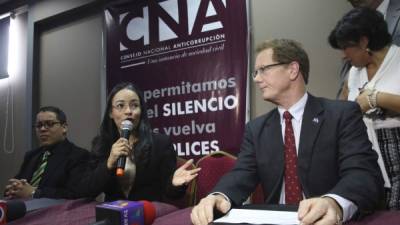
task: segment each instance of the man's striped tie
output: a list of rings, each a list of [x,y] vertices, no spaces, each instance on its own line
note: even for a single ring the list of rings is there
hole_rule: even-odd
[[[37,187],[39,185],[40,181],[41,180],[45,169],[47,165],[48,155],[49,157],[50,153],[49,151],[45,151],[42,157],[42,159],[40,165],[34,173],[31,180],[30,184],[34,187]]]

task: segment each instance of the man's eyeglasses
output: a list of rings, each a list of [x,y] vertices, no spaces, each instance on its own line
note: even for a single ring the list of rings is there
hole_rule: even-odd
[[[133,111],[141,107],[140,106],[138,103],[134,102],[131,103],[127,104],[122,103],[118,103],[118,104],[111,106],[114,108],[118,111],[122,111],[126,109],[128,106],[132,112]]]
[[[33,127],[37,129],[41,129],[43,127],[46,129],[52,128],[53,127],[57,124],[61,124],[61,122],[59,121],[44,121],[42,122],[37,122]]]
[[[263,66],[255,70],[252,74],[253,79],[255,79],[257,75],[260,75],[264,73],[271,68],[275,66],[287,64],[288,63],[279,62],[281,63],[277,63]]]

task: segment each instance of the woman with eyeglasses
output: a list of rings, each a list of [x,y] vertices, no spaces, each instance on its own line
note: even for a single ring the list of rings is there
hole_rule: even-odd
[[[343,52],[345,60],[350,61],[352,67],[349,71],[347,85],[345,89],[343,98],[348,100],[355,101],[359,104],[364,115],[364,121],[368,129],[369,138],[373,145],[374,150],[378,153],[379,157],[378,161],[380,165],[387,189],[386,198],[387,207],[390,209],[400,209],[400,48],[392,43],[392,38],[390,34],[386,23],[382,14],[375,10],[364,8],[355,8],[346,14],[337,24],[329,36],[330,45],[335,49],[339,49]]]
[[[133,83],[122,83],[115,86],[111,91],[107,99],[107,104],[100,129],[100,134],[94,138],[92,145],[92,158],[88,170],[77,187],[77,191],[84,196],[94,197],[103,192],[105,193],[105,201],[111,201],[120,199],[137,200],[162,201],[169,199],[181,197],[184,193],[188,183],[197,176],[199,169],[187,170],[187,168],[192,162],[191,160],[176,170],[176,155],[171,141],[168,136],[161,134],[156,134],[152,132],[146,113],[146,108],[142,92]],[[129,138],[121,138],[123,121],[129,120],[133,125],[130,133]],[[126,157],[124,173],[120,175],[116,175],[117,160],[121,157]]]

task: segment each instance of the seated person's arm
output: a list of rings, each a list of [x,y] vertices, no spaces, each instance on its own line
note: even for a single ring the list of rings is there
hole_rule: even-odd
[[[204,225],[208,224],[213,221],[214,215],[213,211],[215,209],[225,214],[226,213],[230,210],[231,206],[230,202],[226,199],[226,197],[220,194],[216,193],[215,194],[211,194],[201,200],[198,205],[195,206],[192,211],[191,216],[191,220],[194,225]]]
[[[193,159],[190,159],[177,169],[174,173],[172,180],[172,185],[175,187],[179,187],[184,185],[188,185],[196,176],[197,178],[198,173],[201,169],[202,168],[188,169],[189,166],[193,164]]]
[[[4,195],[7,199],[24,198],[29,198],[33,197],[33,195],[36,189],[36,187],[32,187],[25,179],[17,179],[13,178],[9,180],[9,184],[6,186],[5,190]]]
[[[367,89],[363,91],[362,91],[358,97],[356,99],[357,102],[360,106],[363,112],[365,112],[371,109],[371,104],[375,104],[374,107],[377,108],[381,108],[390,110],[395,112],[400,113],[400,95],[397,95],[385,92],[377,91]]]
[[[354,104],[350,104],[343,110],[343,118],[338,125],[340,127],[338,137],[338,163],[339,180],[335,186],[324,196],[305,200],[300,203],[299,210],[299,220],[304,224],[312,224],[317,221],[323,223],[330,224],[334,224],[341,220],[346,221],[352,218],[357,210],[362,214],[367,213],[375,209],[378,205],[380,200],[383,196],[383,180],[377,162],[377,155],[372,149],[365,130],[366,128],[362,119],[362,115],[358,106]]]
[[[171,141],[168,139],[168,143],[165,149],[165,156],[163,156],[162,165],[162,177],[164,184],[165,190],[165,194],[167,198],[178,198],[184,195],[188,184],[196,177],[201,169],[199,168],[194,169],[190,170],[187,168],[193,163],[193,159],[189,160],[184,164],[177,169],[176,168],[176,154]]]
[[[336,200],[330,197],[318,197],[316,198],[312,198],[301,201],[299,206],[298,213],[298,217],[301,222],[301,224],[305,225],[309,225],[313,224],[317,221],[322,224],[340,224],[342,220],[343,216],[342,210],[340,206],[336,201]]]
[[[241,205],[255,188],[259,181],[253,142],[256,138],[257,135],[253,135],[252,129],[247,124],[239,155],[233,169],[222,177],[213,190],[212,194],[209,195],[201,200],[198,205],[195,206],[192,211],[191,218],[193,224],[198,225],[208,224],[210,222],[214,219],[214,209],[224,214],[228,212],[231,208],[233,206]]]

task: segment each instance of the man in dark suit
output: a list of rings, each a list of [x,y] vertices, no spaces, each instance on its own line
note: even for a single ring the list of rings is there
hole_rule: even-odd
[[[284,38],[265,42],[258,48],[253,78],[262,93],[263,99],[276,104],[277,108],[264,115],[253,120],[247,124],[241,149],[235,167],[219,181],[211,194],[201,200],[199,204],[193,208],[191,218],[194,225],[206,224],[213,220],[213,207],[225,214],[231,207],[240,206],[255,189],[256,185],[260,182],[266,196],[265,202],[269,204],[299,204],[298,215],[301,224],[337,224],[350,219],[358,212],[363,213],[372,212],[383,197],[383,180],[377,162],[377,156],[371,147],[362,118],[362,114],[358,105],[351,102],[337,101],[314,97],[306,92],[309,70],[308,56],[299,43]]]
[[[388,29],[392,36],[392,40],[393,44],[400,45],[400,0],[348,0],[353,7],[367,7],[373,9],[375,9],[383,14],[388,25]],[[337,93],[337,98],[342,100],[343,96],[347,96],[346,94],[342,96],[342,92],[347,93],[347,83],[348,73],[351,67],[350,62],[344,62],[340,72],[340,87]]]
[[[74,198],[78,196],[68,188],[73,185],[75,179],[79,177],[81,171],[79,168],[80,163],[88,159],[88,151],[78,147],[66,139],[67,131],[67,123],[65,113],[58,108],[51,106],[46,107],[42,107],[37,114],[35,128],[40,147],[26,153],[21,167],[17,175],[13,178],[9,180],[9,184],[6,186],[4,194],[6,198],[14,199],[15,198],[39,198],[43,197],[50,198]]]

